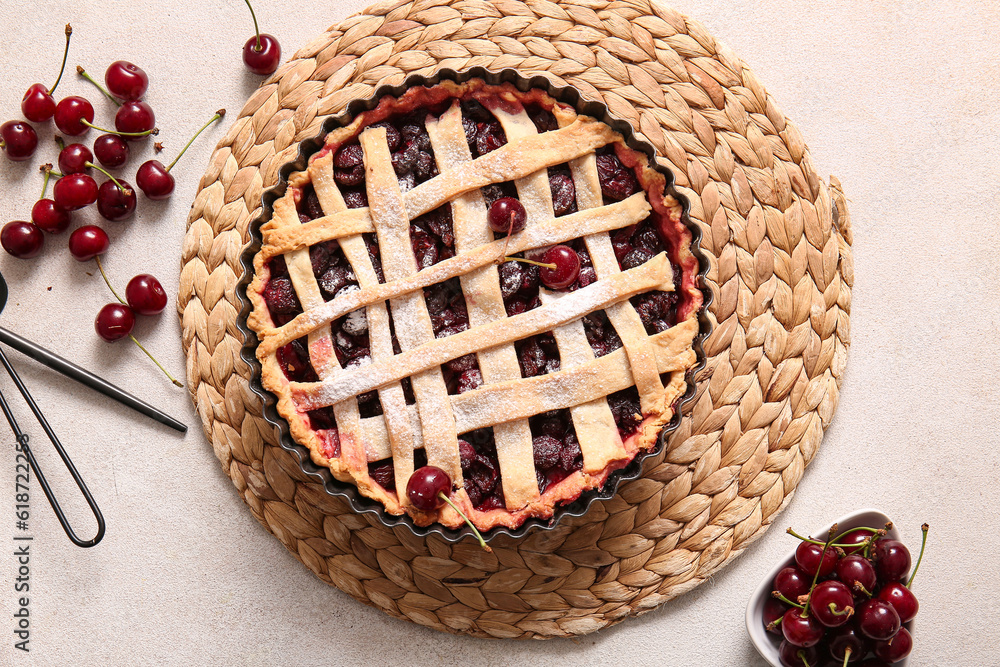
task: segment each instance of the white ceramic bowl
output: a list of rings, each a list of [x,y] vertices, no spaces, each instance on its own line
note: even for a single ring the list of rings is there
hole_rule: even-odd
[[[795,538],[789,537],[795,543],[786,558],[781,561],[766,575],[749,600],[746,613],[746,627],[752,642],[760,655],[774,667],[781,667],[778,650],[780,643],[779,637],[766,631],[762,621],[762,613],[765,602],[770,598],[774,579],[780,570],[794,564],[795,547],[798,543]],[[891,520],[884,514],[874,509],[862,509],[845,515],[836,521],[840,532],[863,526],[879,528]],[[808,534],[819,539],[826,536],[832,523]],[[888,531],[887,536],[894,539],[901,539],[898,530],[894,527]],[[895,663],[895,667],[906,667],[909,657]],[[913,621],[904,625],[912,633]]]

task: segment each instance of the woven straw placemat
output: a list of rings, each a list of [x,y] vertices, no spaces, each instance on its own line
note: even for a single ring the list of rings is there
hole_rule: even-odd
[[[583,635],[654,607],[700,584],[759,537],[788,502],[836,409],[848,349],[852,270],[849,215],[836,179],[828,186],[817,176],[803,139],[745,64],[696,22],[648,0],[559,2],[543,0],[388,0],[342,22],[300,50],[255,92],[216,149],[192,208],[183,249],[179,302],[190,390],[216,455],[255,517],[320,579],[389,614],[437,629],[489,637],[536,638]],[[303,475],[293,457],[277,446],[275,430],[262,418],[260,401],[248,388],[249,369],[240,359],[236,287],[249,222],[260,213],[262,190],[275,184],[280,166],[295,158],[299,141],[319,134],[323,119],[384,83],[399,83],[409,74],[477,66],[545,75],[604,103],[654,145],[691,203],[691,218],[703,229],[702,247],[710,258],[712,336],[705,342],[708,365],[698,376],[698,394],[662,455],[650,461],[643,478],[623,485],[618,495],[551,531],[532,533],[518,541],[500,536],[488,554],[470,540],[452,545],[434,536],[419,539],[403,528],[389,529],[327,494]]]

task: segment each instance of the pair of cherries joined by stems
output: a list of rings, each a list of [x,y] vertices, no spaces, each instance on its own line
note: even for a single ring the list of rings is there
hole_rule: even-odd
[[[164,310],[168,301],[166,293],[157,279],[149,274],[140,274],[133,277],[127,285],[123,300],[108,279],[100,258],[110,247],[109,238],[104,230],[94,225],[85,225],[75,230],[69,238],[69,249],[74,258],[82,262],[94,259],[105,282],[117,300],[102,307],[95,319],[95,329],[98,335],[107,342],[113,342],[128,337],[145,353],[176,386],[184,386],[174,378],[132,334],[136,321],[136,315],[150,316],[158,314]]]
[[[521,232],[525,227],[527,220],[526,210],[518,199],[511,197],[503,197],[494,202],[488,210],[487,219],[488,226],[496,233],[506,233],[507,239],[501,257],[506,261],[516,261],[540,266],[539,277],[542,283],[551,289],[556,290],[566,289],[576,281],[580,274],[581,264],[579,254],[567,245],[554,245],[545,250],[540,261],[517,257],[506,257],[506,250],[511,235]]]

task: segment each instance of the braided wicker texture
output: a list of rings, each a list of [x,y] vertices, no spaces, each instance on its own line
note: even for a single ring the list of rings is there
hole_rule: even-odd
[[[560,2],[542,0],[388,0],[342,22],[300,50],[255,92],[214,152],[189,216],[178,295],[189,387],[213,450],[255,517],[320,579],[396,617],[446,631],[509,639],[583,635],[653,608],[695,587],[731,560],[764,532],[791,497],[835,412],[848,349],[852,272],[850,219],[838,182],[819,179],[802,137],[743,62],[693,20],[647,0]],[[710,258],[712,336],[704,342],[709,364],[698,376],[698,395],[662,454],[649,462],[643,478],[623,485],[614,500],[596,503],[588,514],[517,541],[500,536],[489,554],[470,541],[452,545],[434,536],[419,539],[403,528],[389,529],[353,511],[305,477],[262,416],[259,399],[250,392],[237,328],[239,261],[250,221],[260,213],[262,190],[275,184],[280,166],[296,157],[298,142],[319,133],[322,120],[384,83],[400,83],[409,73],[429,73],[439,66],[457,69],[478,66],[544,75],[603,102],[655,146],[691,203],[690,217],[703,229],[702,247]]]

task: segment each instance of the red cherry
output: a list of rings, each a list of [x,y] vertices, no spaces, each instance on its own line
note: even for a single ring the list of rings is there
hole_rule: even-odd
[[[104,230],[94,225],[85,225],[74,230],[69,239],[69,249],[72,256],[79,261],[87,261],[106,252],[109,246],[109,238]]]
[[[498,233],[518,233],[524,229],[526,222],[526,210],[519,200],[511,197],[503,197],[494,202],[488,212],[488,224],[491,230]]]
[[[781,627],[785,640],[796,646],[803,647],[810,647],[816,645],[822,638],[824,634],[824,629],[812,616],[808,615],[803,617],[801,609],[793,608],[788,610],[782,618]]]
[[[812,583],[812,577],[807,575],[801,570],[796,567],[791,566],[782,569],[776,576],[772,588],[782,594],[785,598],[794,602],[798,602],[798,597],[808,593]]]
[[[911,563],[911,558],[909,550],[902,542],[892,539],[883,538],[876,541],[872,548],[871,555],[875,562],[875,567],[879,580],[883,582],[894,582],[904,577],[909,571]]]
[[[46,232],[54,234],[63,232],[67,229],[70,223],[70,214],[64,209],[59,206],[52,199],[44,198],[37,201],[33,206],[31,216],[32,221],[37,227]]]
[[[827,627],[838,627],[846,623],[854,612],[852,592],[842,582],[834,580],[822,581],[814,587],[810,595],[809,611],[821,624]]]
[[[854,663],[860,661],[864,655],[868,653],[868,641],[851,623],[832,630],[829,638],[829,653],[840,666],[845,660],[849,663]],[[846,655],[849,649],[851,656]]]
[[[910,589],[901,583],[894,582],[886,585],[879,591],[877,598],[891,605],[895,610],[899,616],[902,623],[906,623],[912,620],[916,615],[919,609],[919,604],[915,596]]]
[[[858,555],[847,555],[838,561],[835,570],[837,578],[847,586],[851,591],[861,593],[862,589],[870,594],[874,591],[876,584],[876,573],[870,561]]]
[[[46,88],[43,84],[37,83],[31,85],[22,98],[21,107],[22,112],[27,119],[34,122],[45,122],[52,118],[56,110],[56,105],[53,95],[61,79],[65,67],[72,29],[68,23],[65,28],[66,40],[62,65],[57,80],[51,88]]]
[[[137,100],[142,98],[148,87],[148,76],[142,69],[131,63],[119,60],[112,63],[107,69],[105,75],[105,83],[109,92],[115,97],[123,101]]]
[[[850,531],[837,540],[837,544],[842,546],[846,554],[862,554],[864,542],[874,536],[872,532],[861,528]]]
[[[150,200],[160,200],[168,198],[173,192],[175,184],[173,176],[169,173],[171,169],[183,155],[196,138],[212,123],[222,118],[226,113],[225,109],[219,109],[194,135],[185,145],[180,152],[166,168],[159,160],[148,160],[139,167],[136,174],[136,184]]]
[[[175,184],[174,178],[159,160],[152,159],[142,164],[136,173],[136,183],[148,199],[155,200],[167,199],[173,192]]]
[[[38,144],[37,135],[34,129],[29,123],[22,121],[8,121],[0,125],[0,148],[5,149],[8,158],[13,161],[23,161],[29,159],[33,154]]]
[[[27,259],[35,256],[41,251],[44,241],[44,236],[37,226],[25,221],[14,221],[6,223],[0,231],[0,246],[12,256],[22,259]]]
[[[55,114],[56,104],[54,98],[43,84],[39,83],[35,83],[30,86],[22,98],[21,107],[22,113],[28,120],[39,123],[48,121]]]
[[[93,155],[90,149],[84,145],[79,143],[76,143],[65,146],[60,152],[58,158],[59,169],[64,175],[79,173],[85,173],[89,171],[89,164],[93,159]]]
[[[135,323],[135,316],[130,307],[117,303],[109,303],[100,310],[95,320],[95,329],[100,337],[109,342],[114,342],[129,335],[133,330]]]
[[[118,133],[124,133],[127,140],[138,140],[152,132],[155,127],[155,115],[150,105],[142,101],[134,100],[123,103],[115,115],[115,127]],[[140,136],[128,136],[130,135],[142,135]]]
[[[86,133],[94,119],[94,109],[90,102],[81,96],[70,96],[63,99],[57,104],[54,119],[57,128],[64,134],[71,136],[76,136]]]
[[[786,604],[775,598],[767,598],[764,603],[762,615],[763,624],[767,632],[780,636],[782,635],[780,624],[773,626],[771,624],[781,618],[789,608]]]
[[[94,154],[103,166],[107,168],[117,168],[123,166],[129,158],[130,150],[127,142],[120,136],[116,134],[103,134],[95,140],[93,150]]]
[[[555,265],[554,269],[542,267],[539,274],[542,283],[551,289],[565,289],[575,282],[580,272],[580,259],[578,254],[570,247],[563,245],[556,245],[549,248],[543,255],[542,262]]]
[[[805,541],[801,541],[796,549],[795,558],[797,564],[805,573],[811,577],[815,576],[818,569],[820,577],[825,577],[832,573],[837,564],[838,556],[834,548],[830,546],[824,550],[824,546]]]
[[[53,188],[53,198],[60,207],[67,211],[77,210],[96,202],[98,195],[98,187],[93,178],[85,174],[70,174],[57,180]]]
[[[258,36],[251,37],[243,47],[243,60],[247,68],[252,72],[259,75],[267,75],[273,73],[277,68],[280,62],[281,56],[280,46],[276,38],[269,34],[260,33],[258,46]]]
[[[857,623],[860,630],[865,636],[877,640],[887,640],[894,636],[901,627],[900,619],[894,608],[887,602],[875,598],[864,603],[858,612],[858,619]]]
[[[140,274],[131,279],[126,288],[126,300],[131,308],[140,315],[154,315],[160,313],[166,307],[168,298],[159,281],[153,276],[149,274]]]
[[[452,485],[449,475],[443,470],[434,466],[425,466],[418,469],[412,474],[407,483],[407,496],[412,504],[418,509],[424,511],[434,511],[443,505],[445,501],[441,498],[441,494],[449,495]]]
[[[874,654],[880,659],[891,664],[901,661],[909,655],[912,649],[913,643],[912,636],[906,628],[901,628],[891,639],[875,643]]]
[[[786,640],[781,643],[779,647],[779,661],[783,667],[815,667],[818,663],[818,651],[812,647],[802,647],[794,645]]]
[[[137,199],[134,189],[124,180],[118,178],[121,188],[109,179],[100,186],[97,199],[97,208],[101,216],[110,221],[120,222],[131,218],[136,208]]]

